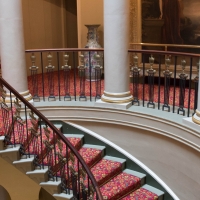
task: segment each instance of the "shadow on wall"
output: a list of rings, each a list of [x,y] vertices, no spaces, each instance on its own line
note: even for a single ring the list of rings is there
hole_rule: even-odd
[[[56,200],[52,195],[48,193],[45,189],[41,188],[39,194],[39,200]]]
[[[6,189],[2,186],[0,184],[0,199],[3,200],[11,200],[11,198],[9,194]]]

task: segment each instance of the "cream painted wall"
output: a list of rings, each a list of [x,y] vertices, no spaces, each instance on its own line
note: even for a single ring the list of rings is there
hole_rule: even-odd
[[[99,36],[100,37],[99,40],[100,45],[103,47],[103,32],[104,28],[103,23],[103,0],[77,0],[77,7],[78,13],[77,11],[78,17],[78,44],[79,48],[83,47],[86,45],[87,41],[87,28],[83,25],[88,24],[101,24],[101,25],[98,30]]]
[[[25,43],[25,49],[42,48],[59,48],[64,47],[66,46],[65,39],[64,37],[63,39],[63,22],[64,14],[63,9],[64,3],[63,5],[63,0],[22,0],[23,12],[24,23]]]
[[[66,15],[65,0],[22,0],[23,15],[24,23],[24,29],[25,49],[30,49],[51,48],[62,48],[67,46],[65,23],[66,23]],[[30,76],[29,68],[31,65],[30,54],[26,54],[27,67],[27,71]],[[40,54],[36,54],[36,64],[41,70],[40,61]],[[56,59],[54,59],[53,64],[56,65]],[[44,60],[46,60],[46,54],[44,54]],[[56,58],[56,54],[53,54],[53,57]],[[48,63],[44,63],[45,66]]]

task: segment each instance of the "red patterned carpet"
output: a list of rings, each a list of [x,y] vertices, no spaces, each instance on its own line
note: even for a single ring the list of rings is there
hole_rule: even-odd
[[[54,79],[54,95],[57,96],[59,95],[59,86],[60,84],[60,96],[65,96],[63,71],[61,71],[60,74],[60,83],[59,85],[58,82],[58,72],[54,72],[53,81]],[[78,71],[76,74],[76,83],[74,86],[74,76],[73,71],[70,75],[70,94],[71,96],[75,96],[75,90],[76,92],[76,96],[79,97],[80,95],[80,79],[78,75]],[[43,94],[42,74],[38,74],[40,75],[37,75],[38,79],[38,95],[42,98]],[[49,96],[48,81],[48,77],[46,73],[44,75],[44,96],[47,97]],[[188,109],[189,90],[187,87],[185,91],[185,96],[184,107]],[[157,84],[154,87],[154,102],[158,102],[159,97],[158,92],[159,88]],[[179,106],[179,87],[176,87],[175,92],[175,106]],[[89,81],[85,81],[85,94],[86,96],[90,96],[90,83]],[[149,100],[148,94],[149,96],[149,89],[147,84],[145,84],[144,89],[144,100],[147,101]],[[190,108],[193,109],[194,107],[194,89],[191,89],[190,98]],[[164,87],[165,86],[161,85],[160,90],[160,103],[163,104],[164,102]],[[96,89],[95,82],[91,82],[91,93],[92,97],[96,97]],[[143,85],[139,83],[139,93],[138,91],[139,100],[143,100]],[[173,91],[174,93],[173,87],[170,88],[169,101],[169,105],[173,105]],[[31,93],[33,94],[33,90],[32,79],[30,75],[28,78],[28,86]],[[102,80],[101,83],[101,94],[103,94],[104,88],[104,80]],[[133,86],[130,82],[130,88],[131,94],[133,91]]]
[[[81,147],[82,143],[81,138],[71,137],[66,137],[72,145],[77,149],[82,157],[86,163],[91,169],[91,171],[100,187],[100,189],[104,199],[111,200],[117,200],[123,198],[123,200],[157,200],[158,196],[150,191],[145,189],[141,188],[141,179],[138,177],[128,173],[121,171],[123,170],[122,163],[117,161],[109,160],[109,158],[103,157],[103,150],[93,147]],[[14,131],[10,133],[10,141],[13,143],[21,143],[25,154],[34,154],[38,155],[38,163],[42,163],[46,165],[50,165],[52,171],[58,169],[52,176],[60,176],[61,172],[58,163],[60,162],[57,157],[57,152],[60,152],[59,147],[58,141],[52,131],[48,128],[49,131],[42,129],[41,137],[33,137],[33,132],[31,131],[34,126],[37,130],[38,124],[37,119],[28,119],[28,123],[22,123],[23,127],[21,130],[14,119]],[[0,136],[3,136],[5,131],[6,127],[12,127],[12,115],[11,110],[9,111],[7,121],[3,120],[3,108],[0,111]],[[72,163],[73,158],[69,162],[70,167],[65,167],[66,181],[68,181],[67,174],[71,174],[71,168],[74,163],[74,169],[76,173],[81,166],[78,167],[78,163],[76,158]],[[49,161],[47,146],[43,143],[48,140],[50,144],[54,146],[56,150],[56,152],[53,150]],[[88,186],[88,177],[86,176],[83,181],[86,187]],[[66,148],[63,143],[63,156],[66,157]],[[13,109],[13,113],[14,115],[17,109]],[[2,122],[6,122],[7,126]],[[67,168],[70,169],[68,173]],[[33,138],[37,138],[36,140]]]
[[[143,188],[141,188],[137,190],[124,198],[121,200],[157,200],[158,198],[159,197],[155,194]]]

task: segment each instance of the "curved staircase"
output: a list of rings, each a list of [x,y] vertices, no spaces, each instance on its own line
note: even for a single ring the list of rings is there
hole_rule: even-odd
[[[150,175],[145,173],[137,165],[124,157],[126,156],[120,156],[117,152],[106,145],[100,144],[89,139],[87,135],[71,131],[66,129],[62,122],[54,122],[54,125],[22,98],[18,95],[16,91],[12,88],[2,79],[0,79],[4,86],[11,90],[14,95],[26,105],[22,108],[18,100],[9,104],[5,104],[5,93],[2,86],[1,91],[1,110],[0,115],[1,119],[0,130],[0,156],[15,166],[20,170],[25,173],[58,200],[69,199],[104,199],[115,200],[119,199],[128,200],[163,200],[174,199],[157,183],[155,183]],[[27,109],[30,113],[28,118]]]

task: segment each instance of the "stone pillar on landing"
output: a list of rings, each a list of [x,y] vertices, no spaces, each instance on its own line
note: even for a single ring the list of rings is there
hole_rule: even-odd
[[[1,63],[2,77],[25,98],[29,100],[33,99],[28,90],[27,77],[26,64],[25,57],[24,36],[22,10],[22,4],[21,0],[0,0],[0,42],[1,46],[0,50],[1,54]]]
[[[101,98],[101,101],[111,104],[126,104],[131,102],[132,98],[129,87],[129,57],[128,53],[129,41],[129,0],[104,0],[104,70],[105,90]]]
[[[192,118],[193,122],[199,125],[199,131],[200,129],[200,79],[198,82],[198,100],[196,112],[193,116]],[[199,79],[200,77],[200,68],[199,70]],[[198,64],[200,67],[200,61],[199,59],[199,64]]]

